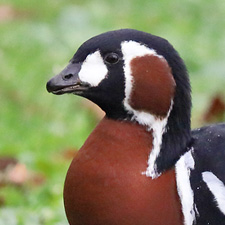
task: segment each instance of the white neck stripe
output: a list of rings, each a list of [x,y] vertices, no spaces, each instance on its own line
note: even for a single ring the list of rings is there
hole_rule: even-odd
[[[125,109],[133,114],[133,120],[137,121],[139,124],[147,126],[149,131],[152,130],[153,132],[153,148],[151,152],[149,157],[147,170],[143,174],[152,178],[155,178],[161,175],[157,171],[156,164],[156,160],[159,155],[162,142],[162,137],[165,130],[166,125],[173,105],[173,101],[171,99],[171,105],[166,117],[162,119],[156,116],[149,113],[139,111],[132,108],[129,103],[129,98],[131,95],[133,83],[133,78],[131,74],[130,64],[133,58],[144,56],[147,55],[152,55],[157,57],[161,59],[164,57],[159,55],[152,49],[150,49],[144,45],[134,41],[124,41],[121,45],[124,60],[125,88],[125,94],[124,105]]]

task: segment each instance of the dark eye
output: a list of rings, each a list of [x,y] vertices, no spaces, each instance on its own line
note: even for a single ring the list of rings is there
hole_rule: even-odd
[[[111,64],[116,64],[119,60],[119,56],[115,53],[110,53],[106,55],[104,59],[105,62]]]

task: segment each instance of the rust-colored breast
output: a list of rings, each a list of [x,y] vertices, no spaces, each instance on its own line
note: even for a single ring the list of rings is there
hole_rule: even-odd
[[[181,225],[183,220],[181,211],[181,207],[177,193],[176,187],[175,174],[174,170],[168,171],[157,179],[153,180],[142,174],[146,169],[148,157],[152,147],[152,138],[150,133],[146,132],[144,128],[136,124],[132,124],[128,122],[115,121],[104,118],[89,137],[72,162],[66,178],[64,190],[64,200],[67,217],[71,225]]]

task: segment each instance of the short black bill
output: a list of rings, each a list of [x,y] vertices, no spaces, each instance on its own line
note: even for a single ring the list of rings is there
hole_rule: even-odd
[[[67,93],[71,93],[78,94],[78,95],[89,88],[89,84],[82,82],[79,78],[78,74],[81,68],[81,65],[78,63],[69,63],[69,64],[62,72],[50,79],[47,83],[46,87],[48,92],[59,95],[62,94]]]

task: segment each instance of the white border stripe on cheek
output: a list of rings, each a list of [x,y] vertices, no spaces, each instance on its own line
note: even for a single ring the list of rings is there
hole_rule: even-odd
[[[139,57],[147,55],[153,55],[158,57],[159,58],[163,58],[163,57],[157,54],[154,49],[149,49],[149,48],[137,42],[133,41],[125,41],[121,44],[122,54],[123,52],[124,63],[125,85],[125,94],[124,105],[127,110],[132,111],[133,111],[129,103],[129,98],[131,94],[132,88],[133,77],[132,77],[130,69],[130,64],[131,60],[137,57]]]
[[[81,81],[89,83],[92,86],[98,86],[101,81],[107,77],[108,71],[106,66],[99,51],[97,51],[87,56],[81,67],[81,69],[78,75]]]

